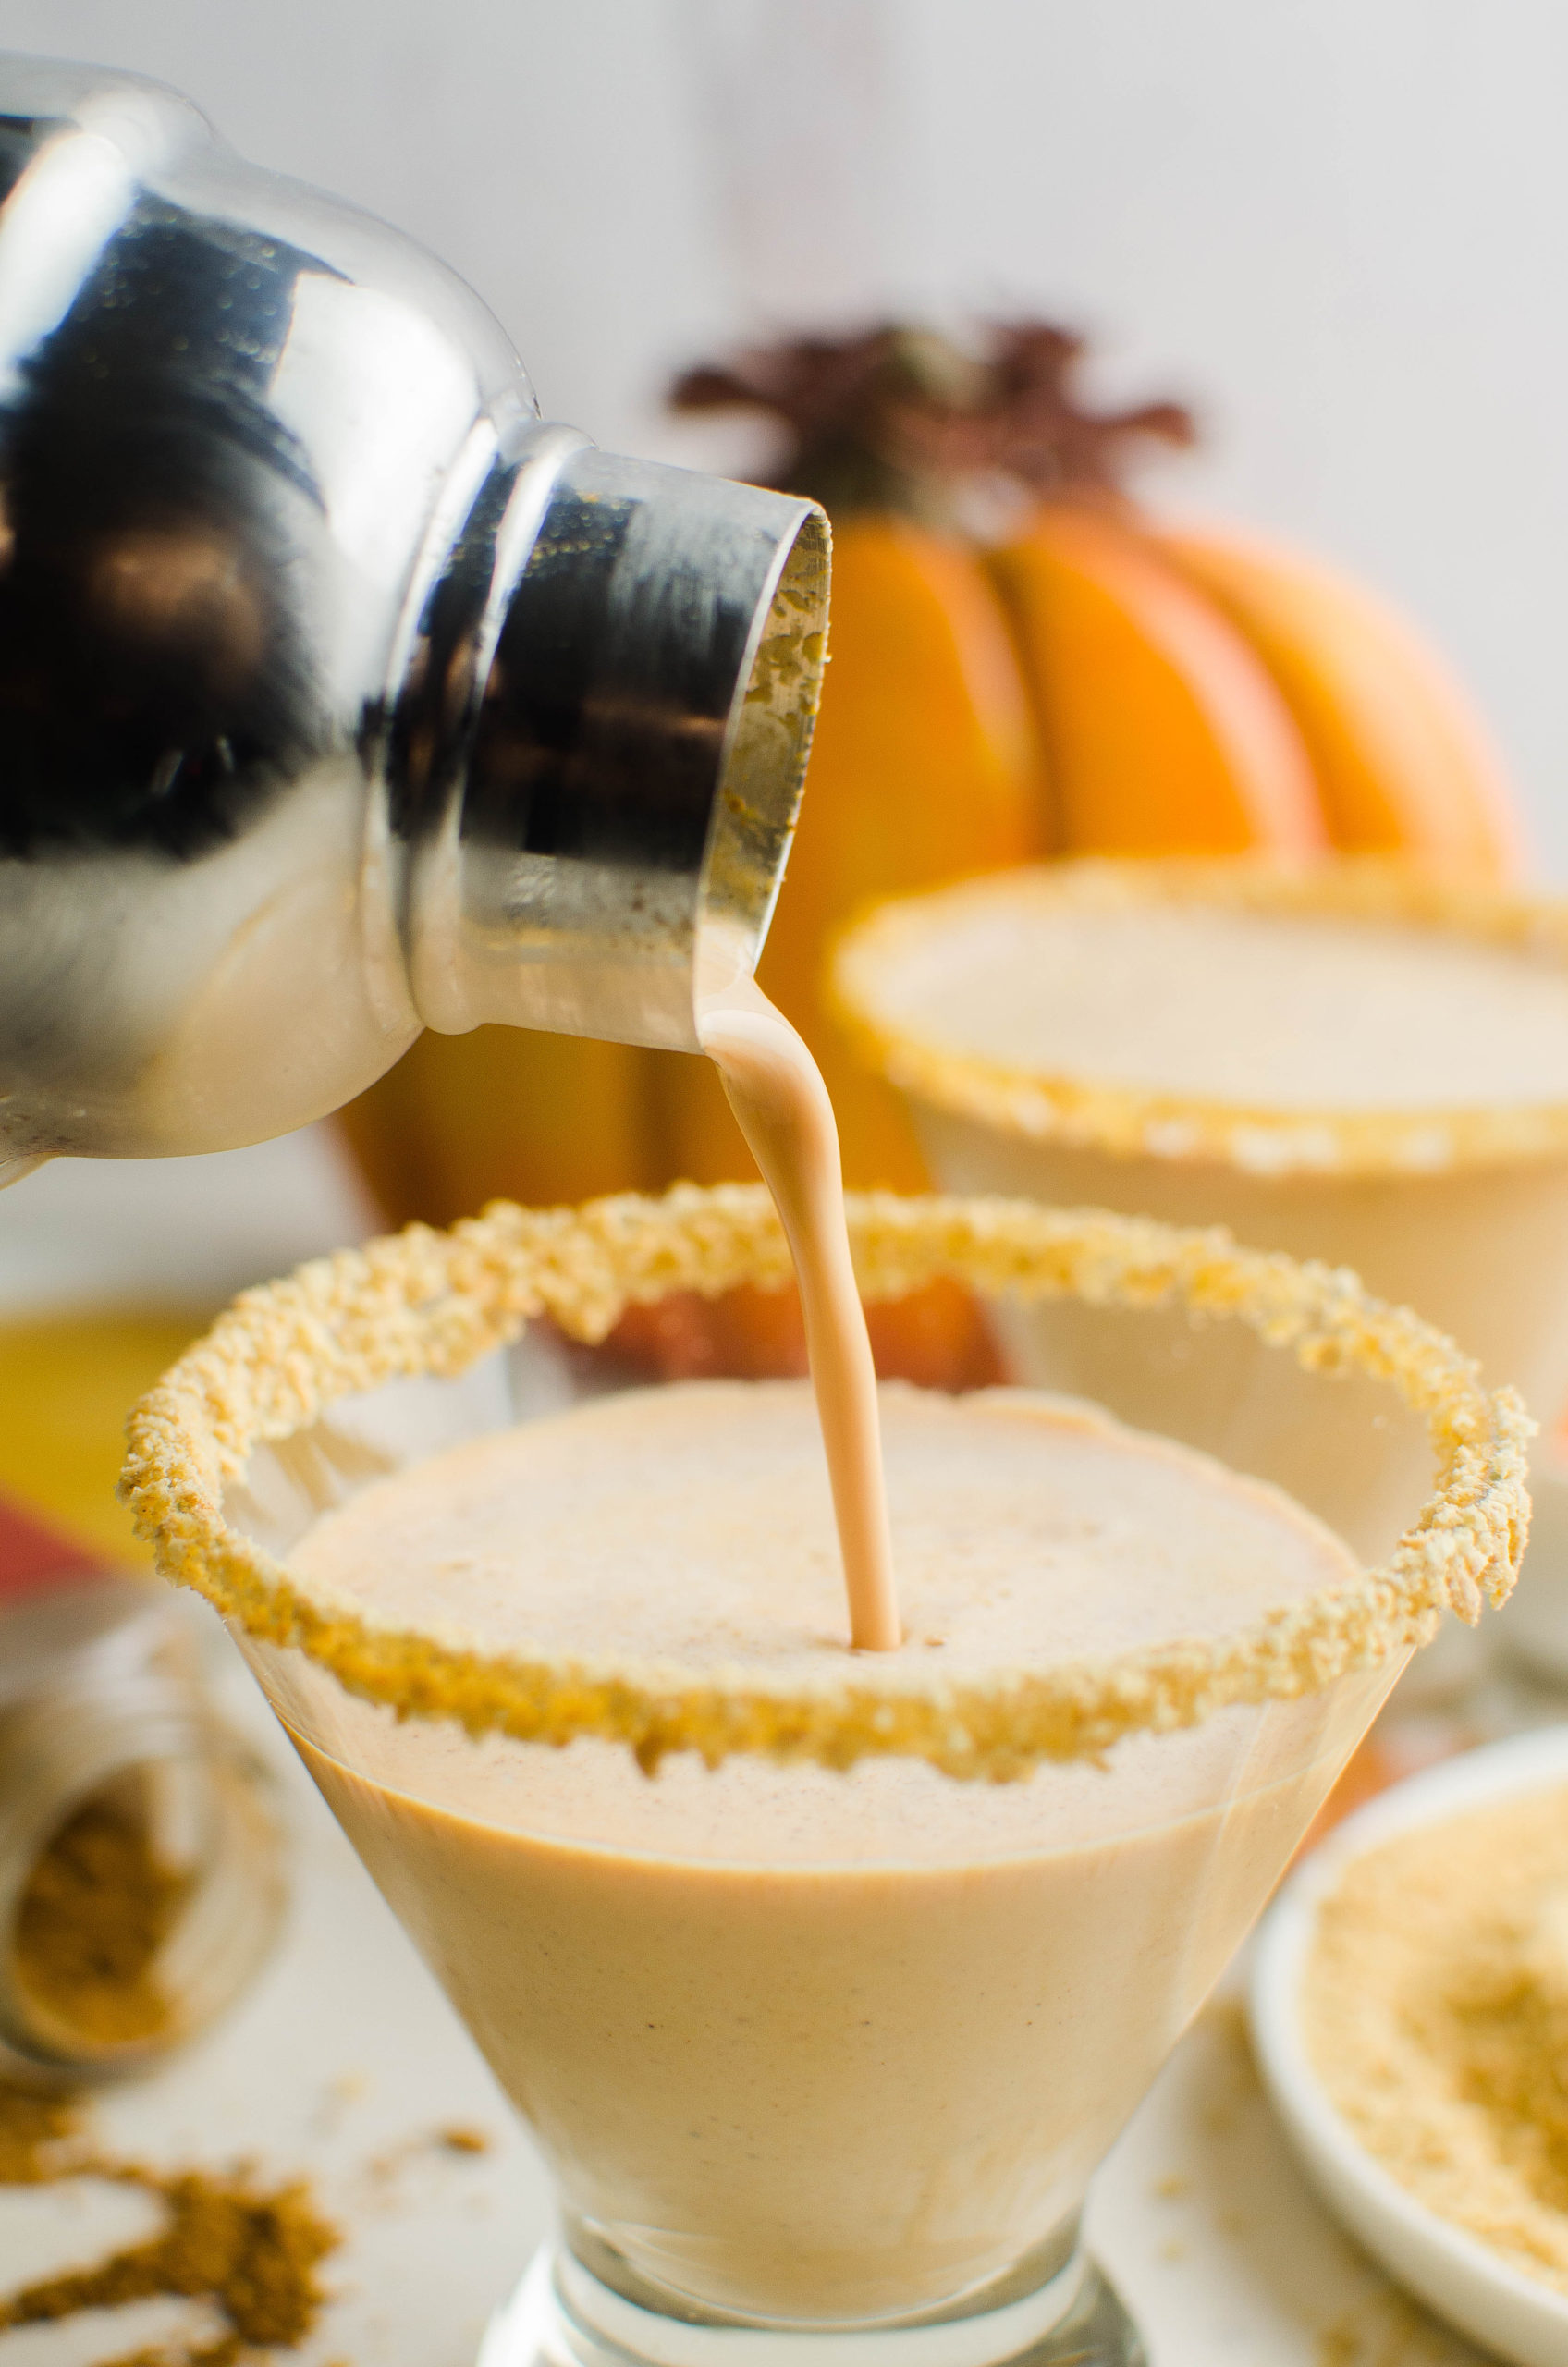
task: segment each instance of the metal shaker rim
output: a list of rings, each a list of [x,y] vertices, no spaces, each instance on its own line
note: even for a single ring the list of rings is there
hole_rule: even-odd
[[[424,1024],[450,1033],[490,1020],[695,1050],[698,980],[753,968],[780,885],[801,796],[826,652],[829,539],[826,516],[808,500],[601,452],[570,429],[531,427],[504,488],[482,487],[457,553],[432,597],[391,735],[391,808],[411,846],[405,925],[414,1002]],[[432,712],[437,701],[448,720],[444,779],[414,778],[418,751],[443,744]],[[448,729],[466,673],[468,714],[460,732]]]

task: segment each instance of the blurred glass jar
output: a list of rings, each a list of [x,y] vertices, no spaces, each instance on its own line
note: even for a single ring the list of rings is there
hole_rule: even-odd
[[[215,1711],[203,1681],[198,1638],[178,1605],[135,1577],[80,1576],[40,1588],[0,1616],[0,2077],[73,2085],[137,2071],[195,2034],[228,2006],[256,1968],[276,1932],[285,1895],[282,1841],[263,1762]]]

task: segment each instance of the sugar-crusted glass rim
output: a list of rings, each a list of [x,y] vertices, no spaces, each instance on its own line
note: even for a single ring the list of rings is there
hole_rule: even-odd
[[[1154,904],[1202,904],[1230,911],[1397,924],[1553,960],[1568,974],[1568,902],[1487,888],[1465,888],[1385,858],[1345,858],[1294,867],[1248,856],[1225,859],[1087,859],[1022,867],[876,906],[839,938],[831,963],[831,992],[838,1013],[868,1065],[913,1098],[1011,1134],[1121,1155],[1219,1162],[1261,1176],[1311,1173],[1408,1175],[1568,1158],[1568,1102],[1355,1111],[1234,1103],[1164,1089],[1106,1085],[1089,1076],[1015,1067],[954,1049],[913,1029],[891,1004],[887,978],[903,956],[938,927],[997,909],[1121,913]]]
[[[1416,1316],[1373,1300],[1350,1273],[1235,1246],[1227,1233],[1022,1202],[851,1196],[849,1223],[865,1296],[891,1298],[943,1275],[991,1295],[1064,1296],[1135,1308],[1171,1305],[1242,1321],[1313,1372],[1363,1372],[1390,1384],[1428,1424],[1438,1487],[1386,1565],[1289,1604],[1225,1639],[1177,1642],[985,1682],[943,1683],[901,1656],[845,1656],[842,1677],[771,1689],[742,1669],[698,1679],[612,1655],[494,1658],[310,1597],[275,1559],[224,1519],[224,1491],[258,1445],[306,1429],[334,1401],[411,1374],[452,1377],[545,1314],[580,1341],[601,1340],[629,1303],[788,1279],[789,1255],[771,1201],[761,1186],[680,1187],[656,1200],[629,1195],[545,1212],[499,1203],[444,1233],[418,1225],[243,1294],[131,1413],[122,1491],[165,1577],[191,1586],[252,1637],[301,1650],[358,1697],[410,1713],[553,1745],[593,1735],[628,1746],[648,1769],[669,1750],[696,1749],[711,1765],[741,1751],[844,1768],[869,1755],[922,1756],[954,1778],[1010,1779],[1046,1760],[1097,1758],[1124,1735],[1194,1725],[1225,1705],[1308,1695],[1431,1636],[1445,1609],[1471,1623],[1510,1593],[1527,1536],[1526,1447],[1533,1427],[1515,1392],[1486,1392],[1472,1361]]]

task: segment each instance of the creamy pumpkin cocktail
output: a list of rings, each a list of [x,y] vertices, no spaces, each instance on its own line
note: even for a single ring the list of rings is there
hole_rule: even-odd
[[[1247,863],[1072,863],[1005,874],[882,908],[840,946],[835,984],[865,1058],[906,1093],[935,1174],[944,1187],[1144,1211],[1173,1222],[1229,1225],[1242,1240],[1350,1266],[1380,1295],[1412,1306],[1462,1341],[1493,1381],[1515,1383],[1544,1421],[1568,1399],[1568,905],[1484,889],[1465,893],[1378,865],[1338,864],[1292,874]],[[1060,1380],[1060,1352],[1037,1326],[1011,1331],[1026,1374]]]
[[[1493,1382],[1514,1383],[1549,1432],[1568,1402],[1568,902],[1442,884],[1386,863],[1340,861],[1294,871],[1241,860],[1072,863],[1016,871],[884,906],[840,944],[834,984],[864,1060],[904,1091],[933,1173],[942,1187],[1145,1211],[1171,1222],[1227,1225],[1239,1239],[1353,1268],[1381,1296],[1414,1306],[1464,1343]],[[1037,1384],[1099,1393],[1106,1377],[1072,1313],[1003,1313],[998,1322],[1011,1369]],[[1515,1650],[1568,1668],[1568,1598],[1549,1550],[1503,1632]],[[1258,1417],[1240,1348],[1227,1369],[1210,1361],[1204,1423],[1243,1443]],[[1412,1681],[1439,1693],[1474,1681],[1476,1652],[1453,1630]],[[1170,1337],[1158,1404],[1133,1410],[1182,1429],[1182,1399],[1191,1389],[1179,1332]],[[1537,1472],[1559,1531],[1564,1495],[1560,1462],[1548,1453]],[[1345,1517],[1365,1524],[1371,1503],[1357,1474]]]
[[[1234,1714],[1157,1746],[1129,1744],[1114,1781],[1090,1769],[1038,1785],[955,1784],[918,1756],[809,1772],[746,1754],[713,1773],[683,1757],[649,1781],[627,1753],[586,1739],[524,1774],[472,1762],[463,1797],[436,1805],[300,1745],[324,1794],[548,2152],[577,2227],[689,2303],[805,2323],[907,2314],[980,2289],[1053,2240],[1062,2266],[1087,2177],[1263,1901],[1346,1745],[1345,1707],[1312,1699],[1253,1735],[1239,1785]],[[621,1394],[472,1442],[368,1488],[304,1539],[291,1564],[310,1598],[416,1627],[433,1617],[490,1655],[615,1649],[633,1662],[807,1696],[844,1677],[842,1589],[809,1391],[789,1382],[688,1384]],[[907,1647],[887,1697],[1006,1685],[1013,1672],[1242,1633],[1267,1613],[1355,1580],[1347,1550],[1281,1495],[1185,1451],[1017,1392],[959,1399],[895,1388],[883,1395],[883,1433]]]
[[[1523,1536],[1523,1421],[1438,1337],[1337,1279],[1141,1222],[972,1204],[863,1202],[850,1215],[863,1289],[891,1297],[938,1276],[1080,1310],[1125,1380],[1108,1413],[1007,1390],[961,1399],[885,1389],[881,1409],[902,1639],[895,1650],[852,1652],[826,1467],[810,1399],[800,1383],[688,1384],[605,1396],[512,1426],[503,1346],[535,1314],[598,1338],[631,1297],[783,1280],[786,1245],[763,1193],[737,1187],[561,1213],[500,1212],[454,1233],[379,1244],[247,1298],[149,1399],[134,1423],[132,1484],[166,1569],[201,1586],[226,1613],[318,1783],[545,2149],[562,2196],[562,2234],[490,2337],[487,2363],[627,2356],[672,2367],[868,2337],[920,2367],[1138,2360],[1137,2336],[1076,2243],[1089,2175],[1251,1919],[1388,1686],[1443,1611],[1505,1593]],[[1151,1308],[1188,1318],[1193,1368],[1238,1331],[1259,1343],[1255,1393],[1337,1485],[1427,1436],[1427,1466],[1366,1569],[1306,1483],[1286,1497],[1267,1440],[1248,1457],[1116,1421],[1140,1390]]]

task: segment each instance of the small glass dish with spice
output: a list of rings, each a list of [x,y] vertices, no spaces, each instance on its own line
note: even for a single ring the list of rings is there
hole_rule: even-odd
[[[204,1677],[199,1640],[184,1610],[141,1578],[78,1568],[34,1584],[0,1610],[0,2078],[74,2086],[141,2069],[207,2025],[238,1995],[275,1936],[284,1898],[282,1842],[263,1763],[214,1709]]]
[[[1260,1930],[1251,1981],[1251,2024],[1261,2071],[1289,2136],[1318,2192],[1362,2245],[1442,2316],[1515,2367],[1560,2367],[1568,2355],[1568,1727],[1558,1725],[1476,1750],[1408,1779],[1345,1821],[1286,1883]]]

